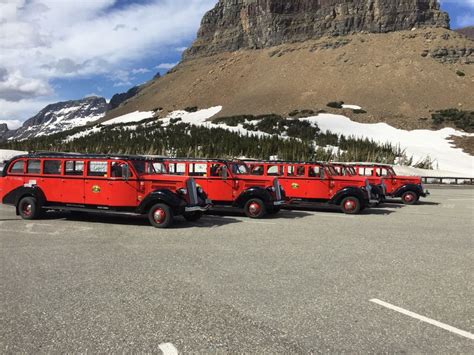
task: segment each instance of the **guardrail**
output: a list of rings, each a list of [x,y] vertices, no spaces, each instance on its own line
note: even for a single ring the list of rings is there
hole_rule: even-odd
[[[470,178],[450,177],[422,177],[422,182],[427,185],[431,184],[452,185],[474,185],[474,178]]]

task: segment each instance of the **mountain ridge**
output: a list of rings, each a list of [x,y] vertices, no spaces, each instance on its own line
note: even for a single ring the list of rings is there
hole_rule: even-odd
[[[0,128],[0,140],[14,139],[18,140],[22,140],[40,136],[52,134],[97,121],[105,115],[109,107],[105,98],[93,96],[77,100],[62,101],[47,105],[34,116],[26,120],[21,127],[15,130],[4,130]]]
[[[405,30],[409,30],[415,27],[436,27],[449,28],[449,15],[441,11],[437,0],[317,0],[294,0],[290,2],[283,0],[219,0],[215,7],[204,15],[196,39],[190,48],[184,52],[183,60],[243,49],[258,49],[267,48],[287,43],[302,42],[327,36],[342,36],[359,32],[382,33]]]

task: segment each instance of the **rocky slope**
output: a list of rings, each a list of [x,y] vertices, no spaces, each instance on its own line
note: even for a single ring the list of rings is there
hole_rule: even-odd
[[[409,30],[415,27],[449,27],[449,18],[447,14],[440,11],[438,2],[434,0],[319,0],[220,0],[216,6],[204,16],[197,38],[192,47],[185,52],[184,58],[188,59],[241,49],[260,49],[293,42],[320,38],[324,36],[339,36],[364,31],[375,33],[383,33],[392,31]]]
[[[27,120],[19,129],[11,131],[6,131],[3,135],[3,139],[15,139],[20,140],[48,135],[74,128],[75,127],[82,126],[100,119],[104,116],[108,109],[108,105],[105,99],[100,97],[89,97],[79,100],[75,100],[55,103],[47,106],[36,115]],[[1,132],[2,130],[0,126],[0,141],[2,137]]]
[[[460,29],[458,29],[455,31],[464,35],[473,40],[474,40],[474,26],[471,26]]]
[[[191,106],[205,108],[220,105],[224,106],[219,116],[241,114],[259,114],[274,113],[286,115],[294,109],[331,110],[326,107],[328,102],[341,100],[349,104],[360,105],[368,113],[354,115],[351,110],[337,111],[343,113],[360,122],[386,122],[398,128],[431,128],[431,113],[439,109],[454,108],[474,109],[474,43],[465,37],[452,31],[439,28],[393,32],[384,34],[361,33],[338,37],[324,37],[320,39],[288,44],[257,50],[243,50],[218,54],[184,61],[170,73],[145,85],[139,94],[108,114],[107,119],[135,111],[152,111],[161,106],[164,112]]]

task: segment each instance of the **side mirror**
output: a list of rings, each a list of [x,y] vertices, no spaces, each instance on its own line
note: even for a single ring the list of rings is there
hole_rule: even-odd
[[[228,178],[228,170],[227,166],[224,165],[222,168],[222,178],[223,180],[227,180]]]
[[[130,177],[130,169],[128,164],[123,164],[121,168],[122,168],[122,176],[125,181],[128,181]]]

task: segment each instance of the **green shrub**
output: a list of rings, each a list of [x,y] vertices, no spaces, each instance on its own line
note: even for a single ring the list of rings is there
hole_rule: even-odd
[[[190,106],[192,107],[187,107],[183,110],[189,113],[193,113],[198,111],[198,107],[196,106]]]
[[[329,107],[334,108],[341,109],[343,108],[344,102],[342,101],[336,101],[334,102],[330,102],[326,105]]]
[[[243,124],[247,121],[250,121],[255,119],[256,118],[252,115],[240,115],[236,116],[232,116],[217,118],[213,120],[213,123],[219,124],[220,123],[226,124],[230,126],[236,126],[239,124]]]
[[[470,133],[474,133],[474,111],[464,111],[452,108],[452,109],[441,110],[436,112],[432,114],[432,120],[435,125],[448,124],[454,124],[456,128],[458,128]]]
[[[362,109],[353,109],[353,113],[356,114],[365,114],[368,112]]]
[[[465,73],[463,71],[459,70],[457,70],[456,73],[458,76],[463,77],[465,76]]]

